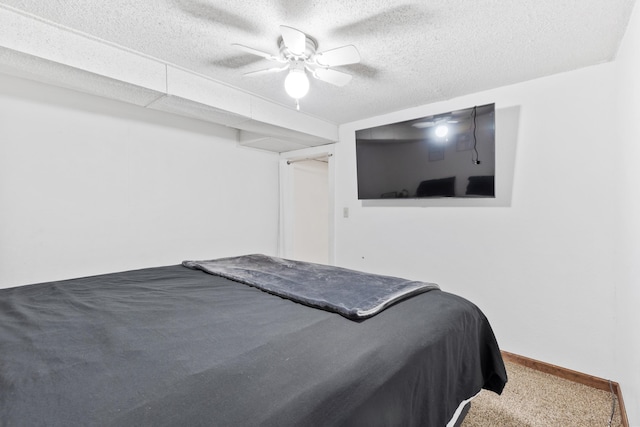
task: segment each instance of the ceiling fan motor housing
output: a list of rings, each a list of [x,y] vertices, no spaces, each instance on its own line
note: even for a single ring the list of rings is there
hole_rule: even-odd
[[[291,52],[285,44],[282,36],[279,37],[278,40],[279,51],[282,58],[288,60],[307,60],[313,57],[317,50],[317,41],[307,35],[306,34],[305,41],[305,50],[302,54],[298,54]]]

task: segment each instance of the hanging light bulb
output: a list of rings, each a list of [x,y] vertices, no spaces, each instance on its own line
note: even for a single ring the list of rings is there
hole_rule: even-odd
[[[285,90],[289,96],[297,100],[303,97],[308,93],[309,87],[309,80],[303,68],[299,68],[291,68],[284,82]]]
[[[446,136],[448,133],[448,128],[445,124],[441,124],[436,127],[435,132],[436,136],[441,137],[441,138]]]

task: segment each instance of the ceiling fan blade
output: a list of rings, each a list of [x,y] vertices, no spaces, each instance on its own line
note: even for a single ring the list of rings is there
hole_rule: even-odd
[[[282,67],[275,67],[259,70],[248,72],[243,74],[243,76],[252,77],[267,74],[284,71],[288,68],[288,65],[286,65]]]
[[[352,45],[348,45],[321,52],[316,54],[315,59],[317,63],[323,66],[337,66],[357,63],[361,61],[360,55],[356,47]]]
[[[269,60],[279,61],[281,60],[277,57],[273,55],[253,48],[243,45],[235,43],[231,45],[248,53],[262,57]]]
[[[331,69],[323,68],[319,68],[314,70],[313,75],[316,79],[338,86],[344,86],[350,82],[353,77],[349,74],[343,72]]]
[[[306,49],[306,34],[294,28],[283,25],[281,25],[280,28],[284,44],[287,48],[292,54],[301,56],[305,53]]]
[[[433,122],[418,122],[411,125],[413,126],[413,127],[421,129],[424,128],[428,128],[433,126],[436,124]]]

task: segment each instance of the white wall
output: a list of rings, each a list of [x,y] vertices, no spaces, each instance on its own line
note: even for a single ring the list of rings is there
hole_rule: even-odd
[[[614,122],[614,65],[609,63],[434,104],[414,108],[342,126],[336,150],[336,250],[336,265],[439,283],[443,289],[466,297],[480,306],[490,319],[501,347],[505,350],[601,377],[617,379],[614,361],[614,280],[613,269],[616,171],[619,154],[611,129]],[[503,203],[469,206],[432,203],[390,206],[363,203],[357,200],[354,137],[354,130],[494,102],[496,103],[497,196]],[[351,218],[341,218],[342,207],[350,207]]]
[[[616,264],[614,279],[616,283],[617,313],[615,349],[616,349],[616,363],[619,369],[618,377],[623,393],[631,425],[640,426],[640,311],[638,307],[640,303],[640,167],[639,163],[640,156],[640,6],[636,5],[628,29],[616,61],[616,78],[618,93],[618,125],[619,133],[616,137],[619,149],[618,155],[621,161],[620,173],[614,187],[618,189],[620,194],[619,217],[617,233],[619,244],[616,248],[615,258]]]
[[[278,154],[237,147],[235,130],[11,77],[0,76],[0,288],[9,286],[153,266],[177,264],[186,259],[197,259],[257,252],[275,254],[277,249],[278,219]]]

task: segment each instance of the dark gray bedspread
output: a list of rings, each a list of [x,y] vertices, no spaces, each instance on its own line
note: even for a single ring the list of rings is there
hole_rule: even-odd
[[[185,267],[197,269],[249,285],[279,296],[314,307],[337,313],[351,319],[364,319],[375,315],[391,305],[414,295],[440,288],[436,284],[374,274],[326,265],[279,258],[258,254],[199,261],[182,261]]]
[[[500,393],[507,377],[490,325],[478,308],[463,298],[436,290],[414,296],[365,321],[356,322],[332,313],[304,306],[229,280],[179,266],[169,266],[0,290],[0,426],[445,426],[460,401],[475,394],[482,386]]]

